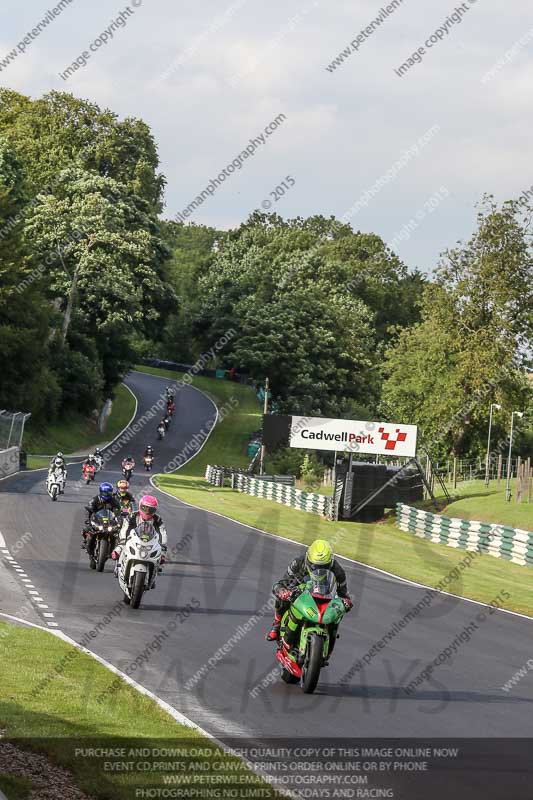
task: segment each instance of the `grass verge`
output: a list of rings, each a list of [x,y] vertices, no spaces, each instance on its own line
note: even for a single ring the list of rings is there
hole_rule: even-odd
[[[50,463],[50,457],[36,456],[28,455],[26,469],[30,470],[44,468],[48,468]]]
[[[29,797],[32,790],[32,783],[28,780],[7,774],[0,774],[0,790],[4,792],[8,798],[8,800],[28,800]]]
[[[36,429],[32,426],[31,420],[26,428],[24,436],[23,449],[29,452],[45,454],[52,454],[58,451],[66,453],[73,453],[83,449],[89,449],[98,444],[109,442],[126,426],[133,414],[135,407],[135,401],[128,389],[122,384],[118,384],[115,388],[115,397],[110,415],[104,432],[99,432],[94,422],[79,414],[65,415],[62,419],[47,426]],[[43,462],[37,457],[33,456],[28,458],[28,468],[35,468],[48,465],[48,461]]]
[[[173,474],[156,476],[155,481],[158,486],[186,502],[227,516],[235,520],[305,544],[318,537],[324,537],[332,542],[337,553],[408,579],[431,586],[436,585],[455,568],[465,555],[464,551],[429,542],[397,529],[392,515],[377,524],[338,522],[329,522],[317,516],[286,507],[273,502],[237,493],[227,487],[215,489],[203,479],[207,463],[246,466],[245,450],[249,432],[260,428],[260,413],[255,395],[250,388],[212,379],[194,378],[192,385],[208,391],[220,407],[231,391],[241,400],[239,406],[216,427],[202,451],[190,462]],[[447,585],[450,592],[489,604],[505,589],[510,596],[504,607],[533,616],[533,601],[530,569],[481,554],[471,565]],[[465,494],[457,502],[450,505],[446,512],[458,516],[456,510],[473,497],[476,513],[493,509],[492,502],[496,495],[495,509],[500,508],[499,493],[491,489],[487,493],[481,482],[460,485],[459,492]],[[179,375],[169,371],[139,367],[143,371],[176,379]]]
[[[533,532],[533,503],[516,503],[514,497],[515,481],[510,482],[513,496],[510,502],[505,501],[505,481],[501,483],[499,488],[495,481],[486,489],[482,480],[462,484],[460,493],[461,497],[447,505],[445,513],[450,516],[466,519],[483,521],[503,524]]]
[[[200,747],[207,752],[201,760],[210,767],[198,775],[208,786],[210,778],[215,786],[220,774],[229,776],[225,788],[239,789],[238,778],[243,775],[242,763],[235,758],[223,756],[228,768],[216,773],[210,768],[213,759],[222,760],[214,743],[193,730],[177,723],[151,699],[141,694],[122,680],[115,686],[116,676],[93,659],[46,632],[0,622],[0,673],[2,677],[2,691],[0,699],[0,726],[3,730],[3,740],[46,755],[52,762],[70,770],[78,787],[96,798],[124,800],[135,797],[135,789],[164,787],[169,775],[178,775],[178,787],[186,771],[177,766],[141,771],[104,767],[104,763],[148,762],[153,756],[134,757],[128,748]],[[77,753],[75,748],[101,748],[127,748],[124,755],[98,759]],[[277,799],[277,794],[250,772],[246,771],[249,780],[245,787],[266,789],[269,794],[261,795]],[[191,758],[174,757],[154,760],[190,766]],[[97,702],[97,696],[108,688],[113,687],[102,704]],[[20,798],[25,797],[23,782],[18,788]],[[46,688],[39,690],[41,682],[46,680]]]

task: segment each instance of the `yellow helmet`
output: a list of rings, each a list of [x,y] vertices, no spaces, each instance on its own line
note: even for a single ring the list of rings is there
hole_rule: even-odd
[[[313,542],[309,547],[306,556],[306,565],[308,570],[321,569],[328,569],[332,566],[334,558],[332,547],[326,540],[318,539]]]

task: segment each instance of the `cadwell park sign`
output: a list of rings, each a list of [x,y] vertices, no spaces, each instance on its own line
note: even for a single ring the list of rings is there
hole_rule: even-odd
[[[292,416],[290,425],[289,444],[291,448],[305,448],[319,450],[343,451],[375,455],[391,455],[401,457],[415,457],[417,446],[417,426],[386,422],[345,420],[316,417]]]

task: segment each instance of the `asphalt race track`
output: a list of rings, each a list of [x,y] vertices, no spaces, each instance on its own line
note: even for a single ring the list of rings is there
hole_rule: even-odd
[[[275,666],[274,647],[263,639],[270,622],[270,612],[244,627],[269,599],[272,583],[301,548],[157,493],[173,554],[155,590],[146,594],[138,611],[122,605],[120,618],[114,618],[86,645],[217,737],[241,736],[264,742],[271,737],[387,737],[391,738],[530,737],[533,714],[533,679],[528,675],[508,693],[500,689],[532,655],[533,621],[497,611],[489,615],[484,607],[444,595],[404,627],[360,672],[350,668],[424,596],[425,590],[356,564],[344,561],[356,607],[343,621],[340,641],[314,695],[309,696],[269,675]],[[27,472],[0,482],[0,529],[10,550],[27,530],[33,536],[18,553],[16,558],[54,614],[58,628],[79,642],[122,598],[109,561],[103,575],[90,570],[86,553],[80,550],[80,531],[85,512],[83,506],[95,492],[95,486],[77,485],[79,466],[72,465],[65,495],[53,504],[45,491],[45,472]],[[122,457],[132,454],[139,464],[131,483],[135,496],[148,485],[142,466],[142,452],[149,441],[155,447],[155,472],[161,470],[214,415],[214,406],[206,396],[187,386],[176,395],[176,415],[164,442],[157,442],[156,427],[160,416],[154,417],[120,454],[110,459],[97,478],[117,482]],[[478,624],[469,641],[462,642],[452,660],[436,668],[433,676],[409,695],[401,690],[476,618]],[[134,372],[125,380],[139,399],[137,419],[158,400],[168,381]],[[226,645],[218,661],[213,654]],[[194,683],[194,675],[204,667],[204,672]],[[1,610],[16,615],[16,607]],[[524,797],[518,790],[508,796]]]

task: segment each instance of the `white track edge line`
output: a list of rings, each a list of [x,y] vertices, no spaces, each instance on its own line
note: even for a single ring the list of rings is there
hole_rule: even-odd
[[[167,712],[176,722],[201,734],[212,741],[223,751],[230,754],[246,763],[252,770],[252,772],[260,777],[269,774],[253,769],[253,763],[247,759],[234,753],[232,749],[226,745],[219,739],[173,707],[150,690],[143,686],[102,657],[81,645],[62,631],[39,625],[0,611],[0,616],[53,635],[87,655],[91,657],[103,666],[122,679],[140,693],[150,698],[163,710]],[[289,797],[299,798],[299,795],[281,789],[277,789],[279,793]]]
[[[83,653],[90,656],[99,663],[107,668],[137,690],[153,699],[157,704],[171,715],[174,719],[187,727],[195,729],[209,738],[218,741],[215,737],[210,734],[165,701],[143,686],[102,657],[81,645],[62,631],[51,631],[46,627],[0,611],[0,616],[54,635]]]

